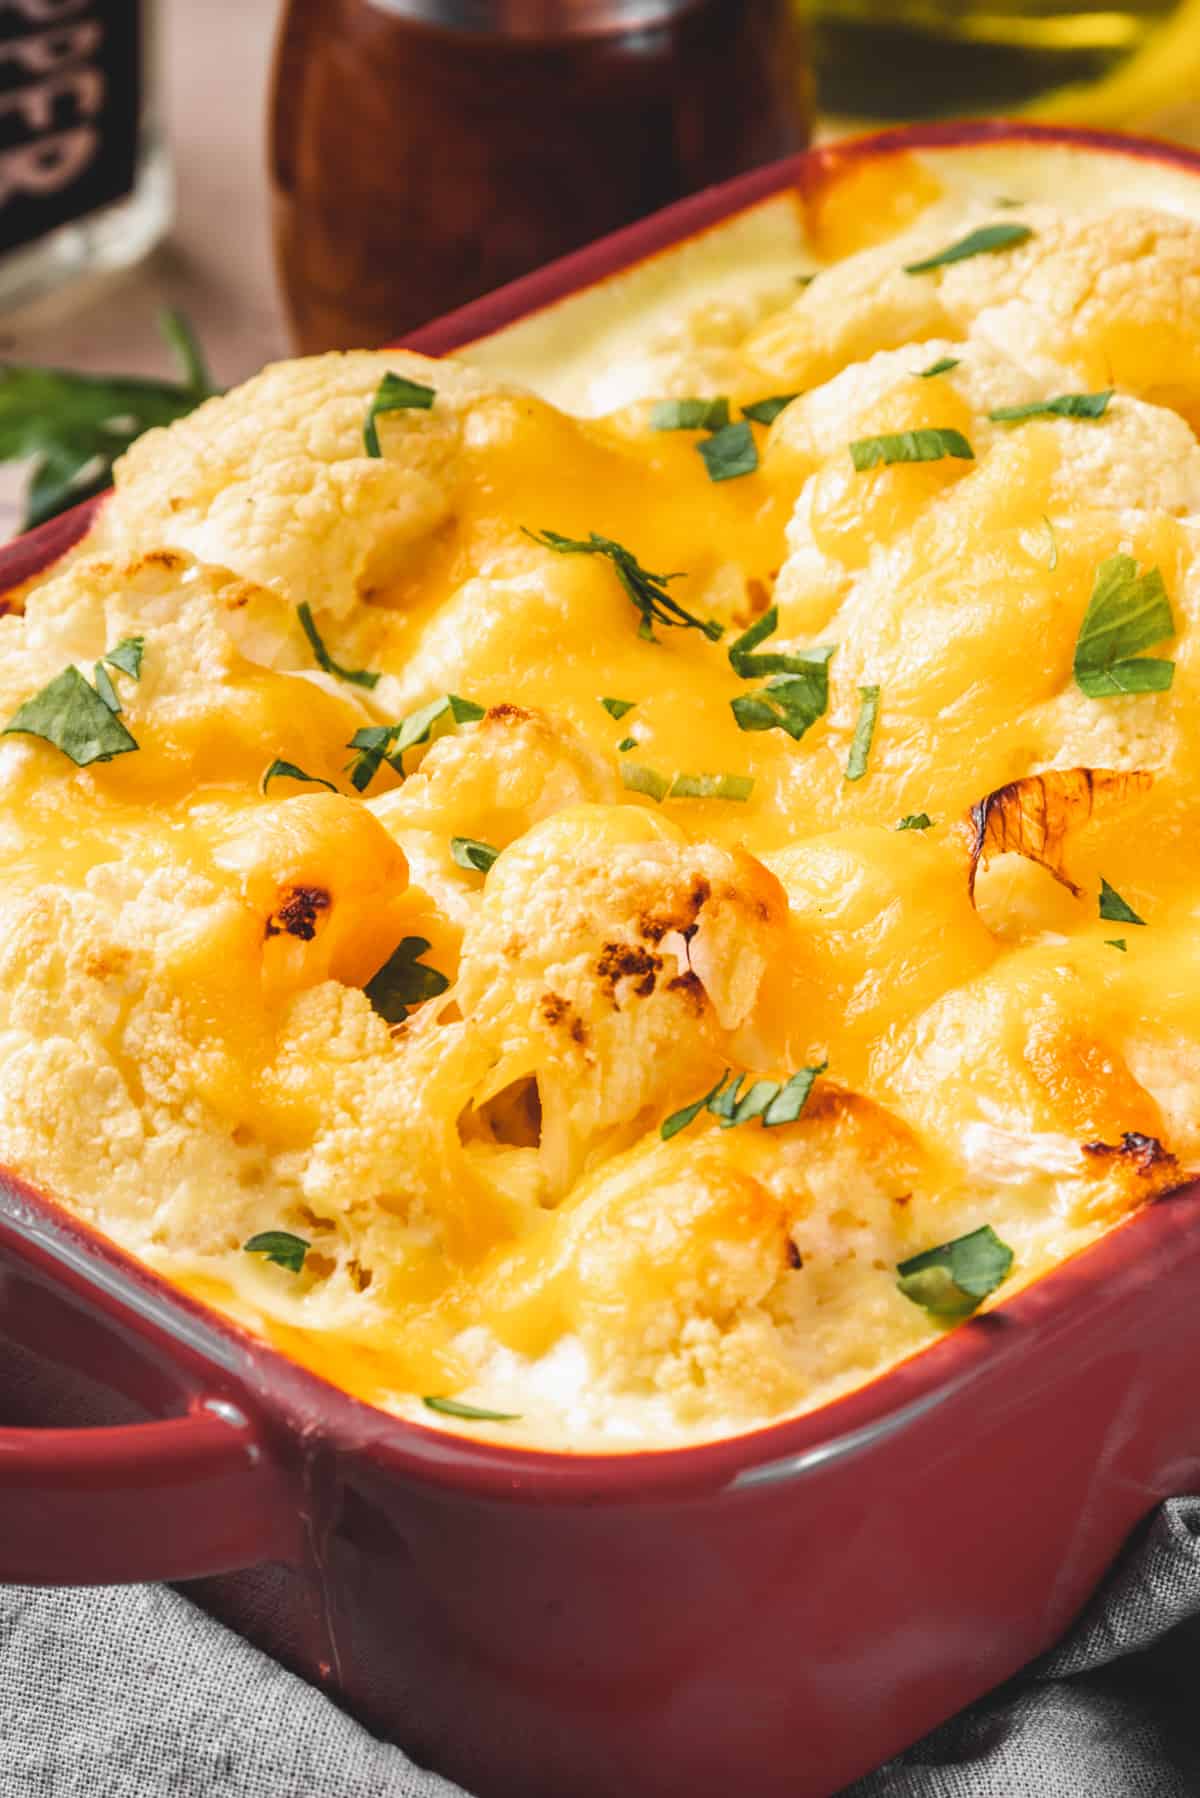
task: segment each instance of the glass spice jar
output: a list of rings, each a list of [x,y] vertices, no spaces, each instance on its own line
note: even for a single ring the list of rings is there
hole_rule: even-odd
[[[295,341],[301,352],[380,344],[675,199],[803,146],[809,125],[808,85],[799,26],[792,0],[288,0],[282,20],[274,80],[270,153],[277,260]]]

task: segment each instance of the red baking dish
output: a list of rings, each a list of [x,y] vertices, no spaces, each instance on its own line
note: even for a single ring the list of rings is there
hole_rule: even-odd
[[[1163,1497],[1195,1489],[1200,1473],[1200,1189],[1192,1186],[1154,1204],[1012,1300],[822,1411],[708,1446],[602,1457],[504,1449],[398,1420],[349,1397],[174,1290],[18,1180],[0,1180],[0,1314],[8,1427],[0,1431],[0,1578],[36,1582],[187,1581],[199,1601],[416,1757],[486,1798],[724,1797],[735,1784],[763,1798],[819,1798],[873,1767],[1047,1648],[1070,1624],[1135,1525]],[[1149,143],[1004,125],[920,129],[807,154],[683,203],[419,333],[413,345],[433,354],[466,344],[704,231],[769,195],[808,186],[855,159],[911,148],[1047,143],[1115,156],[1113,179],[1151,158],[1169,180],[1200,179],[1200,157]],[[11,587],[54,559],[83,527],[84,510],[0,552],[0,586]]]

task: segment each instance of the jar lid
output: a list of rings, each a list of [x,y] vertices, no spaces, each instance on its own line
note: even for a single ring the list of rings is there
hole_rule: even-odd
[[[367,0],[375,8],[406,20],[444,29],[543,40],[616,30],[631,31],[657,26],[694,6],[697,0]]]

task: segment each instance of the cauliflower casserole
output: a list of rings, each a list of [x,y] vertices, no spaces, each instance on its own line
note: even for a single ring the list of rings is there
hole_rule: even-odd
[[[85,542],[0,619],[4,878],[0,896],[0,1158],[166,1277],[358,1396],[432,1424],[565,1449],[665,1445],[734,1432],[827,1401],[1009,1294],[1184,1177],[1200,1156],[1200,938],[1195,921],[1200,669],[1200,224],[1111,190],[1062,204],[943,181],[929,161],[891,155],[826,189],[773,202],[772,254],[701,294],[686,281],[639,316],[617,281],[623,353],[584,355],[555,402],[501,373],[529,358],[527,335],[443,362],[396,350],[284,362],[131,448]]]

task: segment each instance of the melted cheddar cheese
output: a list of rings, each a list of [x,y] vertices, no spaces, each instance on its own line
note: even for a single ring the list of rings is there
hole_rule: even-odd
[[[1014,1253],[1001,1300],[1171,1185],[1200,1157],[1200,983],[1196,944],[1200,647],[1200,227],[1177,205],[1030,202],[997,210],[993,172],[964,185],[934,159],[887,158],[786,203],[786,230],[700,299],[688,277],[624,320],[621,356],[551,353],[604,299],[544,321],[541,393],[504,376],[537,370],[529,323],[454,362],[368,352],[283,363],[132,447],[87,542],[0,622],[0,708],[8,719],[71,664],[85,676],[121,640],[142,638],[140,675],[112,674],[135,750],[82,766],[35,733],[0,736],[0,1157],[174,1280],[355,1394],[422,1420],[565,1448],[643,1446],[729,1433],[823,1401],[936,1338],[941,1323],[897,1287],[897,1263],[990,1224]],[[1175,664],[1169,688],[1091,696],[1076,678],[1076,648],[1101,567],[1159,573],[1174,632],[1148,651]],[[828,695],[802,733],[743,727],[733,702],[766,686],[728,653],[774,607],[775,627],[754,654],[826,660]],[[787,395],[772,422],[749,424],[758,467],[711,480],[701,430],[653,428],[660,401],[720,396],[739,409]],[[778,1083],[819,1068],[808,1101],[791,1121],[661,1125],[733,1072]],[[619,544],[710,632],[660,620],[649,635],[612,555],[557,550],[545,534]],[[466,701],[358,787],[351,739],[449,696]],[[856,468],[852,441],[957,431],[974,453]],[[435,390],[431,406],[379,413],[380,457],[363,447],[368,406],[389,370]],[[997,219],[1025,227],[1018,241],[916,274],[905,270]],[[997,410],[1111,388],[1102,416],[995,420]],[[387,1016],[375,976],[411,938],[425,976]],[[298,1271],[243,1247],[269,1230],[308,1245]],[[434,1419],[420,1401],[431,1394],[505,1415],[496,1423]],[[734,777],[739,798],[688,795],[689,777]],[[456,838],[499,852],[483,872],[451,851]]]

